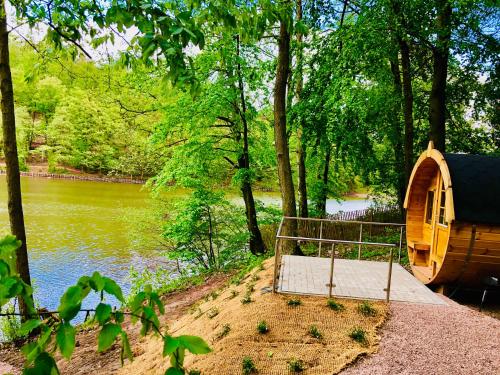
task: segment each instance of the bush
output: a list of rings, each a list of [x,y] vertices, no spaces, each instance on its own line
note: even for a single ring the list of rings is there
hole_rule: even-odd
[[[241,303],[244,304],[248,304],[254,301],[251,298],[251,293],[249,292],[247,292],[241,300]]]
[[[321,333],[316,325],[311,325],[309,328],[309,335],[314,338],[318,339],[322,339],[323,337],[322,333]]]
[[[288,306],[296,307],[301,305],[302,303],[300,299],[298,298],[292,298],[288,300],[287,303]]]
[[[247,375],[258,372],[254,362],[251,357],[245,356],[242,361],[242,366],[243,374],[246,375]]]
[[[327,302],[327,306],[331,309],[335,311],[342,311],[345,309],[344,305],[338,302],[337,302],[333,299],[328,299]]]
[[[305,370],[305,368],[304,364],[302,360],[292,359],[288,361],[289,369],[292,373],[299,373]]]
[[[355,341],[362,344],[366,344],[367,342],[366,333],[363,329],[359,327],[355,327],[349,334],[349,337]]]
[[[363,315],[368,317],[371,316],[375,316],[377,313],[376,309],[371,305],[371,303],[367,301],[363,301],[362,303],[358,305],[358,312]]]
[[[264,334],[268,332],[269,330],[267,323],[263,320],[264,321],[260,321],[257,325],[257,330],[260,334]]]

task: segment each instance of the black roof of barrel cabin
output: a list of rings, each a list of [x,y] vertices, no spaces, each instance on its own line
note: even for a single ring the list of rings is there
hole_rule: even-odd
[[[463,222],[491,224],[500,225],[500,157],[492,156],[457,154],[445,154],[444,156],[451,176],[453,196],[453,201],[455,212],[455,220]]]

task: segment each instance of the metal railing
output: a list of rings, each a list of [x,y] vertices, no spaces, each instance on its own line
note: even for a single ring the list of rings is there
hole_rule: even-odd
[[[399,247],[398,256],[398,263],[400,262],[402,246],[404,224],[396,223],[386,223],[358,221],[336,220],[313,218],[283,217],[281,221],[277,232],[275,246],[275,258],[273,284],[273,292],[276,292],[276,285],[279,274],[281,264],[282,242],[288,240],[298,242],[314,242],[318,243],[318,257],[321,257],[322,243],[331,244],[330,268],[329,283],[328,285],[329,289],[328,297],[332,298],[332,290],[334,286],[333,281],[335,257],[335,246],[339,244],[346,245],[358,245],[358,260],[361,260],[362,250],[362,245],[367,246],[386,247],[390,248],[389,259],[389,264],[387,281],[387,285],[384,290],[386,293],[386,302],[389,302],[391,285],[393,260],[394,256],[393,252],[394,248]],[[391,243],[362,241],[363,231],[363,225],[380,225],[396,227],[400,227],[399,244]],[[334,223],[360,224],[359,236],[359,240],[355,241],[323,238],[323,222]],[[298,235],[294,236],[282,235],[283,226],[286,220],[294,220],[308,222],[320,222],[319,233],[319,238]]]

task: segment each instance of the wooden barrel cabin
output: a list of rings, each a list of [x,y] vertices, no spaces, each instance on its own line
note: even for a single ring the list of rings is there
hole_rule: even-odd
[[[459,154],[443,154],[434,148],[431,141],[427,150],[420,155],[412,171],[405,199],[408,253],[410,262],[414,275],[425,284],[441,285],[458,283],[471,286],[480,284],[483,278],[491,276],[500,277],[500,157]]]

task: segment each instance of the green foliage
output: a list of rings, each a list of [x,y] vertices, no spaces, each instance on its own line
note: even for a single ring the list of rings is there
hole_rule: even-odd
[[[244,304],[248,304],[254,301],[252,299],[251,296],[251,292],[249,291],[247,291],[244,296],[241,300],[241,303]]]
[[[355,341],[362,344],[366,344],[367,342],[366,332],[361,328],[359,327],[354,327],[350,333],[349,332],[349,337]]]
[[[15,298],[22,298],[28,305],[29,315],[18,329],[20,335],[25,336],[36,331],[38,336],[36,341],[30,341],[21,348],[26,358],[25,374],[58,374],[59,370],[53,356],[57,349],[65,359],[70,359],[76,344],[76,330],[71,322],[81,310],[82,302],[92,291],[100,296],[100,302],[94,310],[95,320],[99,327],[97,351],[102,352],[109,350],[120,337],[121,344],[121,362],[126,358],[132,361],[133,355],[127,335],[122,326],[125,314],[130,315],[132,322],[141,321],[141,333],[144,337],[151,331],[162,336],[164,343],[163,355],[169,357],[171,366],[166,373],[185,374],[184,363],[184,354],[186,350],[194,354],[206,354],[211,350],[203,339],[195,336],[184,336],[174,337],[162,334],[160,323],[156,310],[163,315],[165,311],[164,306],[157,292],[147,286],[132,298],[128,312],[121,289],[115,281],[96,272],[91,276],[82,276],[75,285],[68,288],[61,298],[58,311],[50,314],[59,316],[55,319],[40,319],[43,313],[38,313],[32,305],[32,290],[12,271],[10,264],[15,262],[15,252],[20,244],[13,235],[0,239],[0,308],[2,308]],[[118,310],[110,305],[104,302],[105,295],[114,297],[123,304]]]
[[[318,339],[322,339],[323,338],[323,334],[321,333],[316,325],[311,325],[308,330],[309,335],[314,338]]]
[[[301,302],[300,298],[291,298],[287,300],[287,305],[292,307],[296,307],[302,305],[302,300]]]
[[[248,356],[247,356],[242,359],[242,366],[243,374],[246,375],[257,373],[257,369],[254,362],[252,358]]]
[[[367,317],[371,317],[376,316],[377,312],[377,310],[372,306],[370,302],[366,301],[363,301],[362,303],[358,305],[357,309],[359,313]]]
[[[305,370],[305,366],[303,361],[298,359],[290,359],[287,363],[288,363],[288,365],[290,372],[295,373],[299,373],[304,371]]]
[[[343,311],[345,308],[345,306],[331,298],[327,300],[327,306],[331,309],[335,311]]]
[[[207,271],[230,267],[246,258],[244,249],[249,236],[245,229],[245,219],[241,209],[224,200],[222,193],[216,193],[201,188],[194,191],[190,197],[176,204],[175,209],[168,221],[165,223],[163,237],[170,244],[166,255],[171,259],[176,259],[192,266],[196,270],[200,268]]]
[[[268,332],[269,330],[269,328],[266,321],[262,320],[263,321],[258,322],[257,327],[257,332],[261,334],[264,334]]]

